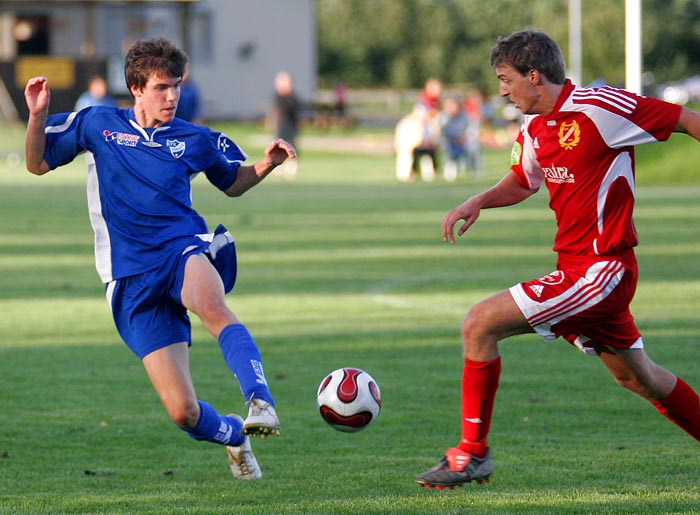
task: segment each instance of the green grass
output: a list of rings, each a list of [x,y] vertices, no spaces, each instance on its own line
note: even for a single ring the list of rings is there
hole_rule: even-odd
[[[552,270],[553,219],[542,193],[516,207],[487,212],[455,247],[440,242],[440,221],[448,209],[501,176],[508,159],[508,150],[486,154],[488,172],[478,182],[465,177],[455,184],[395,183],[391,156],[351,155],[303,149],[299,178],[293,182],[274,176],[241,199],[227,199],[199,178],[195,183],[195,204],[211,225],[225,223],[237,239],[241,275],[228,303],[257,338],[282,420],[283,436],[253,443],[265,475],[261,482],[236,482],[230,475],[222,448],[190,440],[170,423],[139,363],[118,339],[93,265],[92,238],[85,207],[85,170],[81,161],[40,178],[0,164],[0,513],[5,514],[465,514],[700,514],[697,444],[645,403],[619,388],[599,363],[560,341],[546,344],[533,335],[514,338],[502,344],[503,372],[491,434],[496,469],[490,484],[441,493],[418,488],[413,479],[459,439],[460,321],[471,303],[520,281]],[[700,188],[685,180],[638,187],[637,225],[642,242],[638,252],[642,276],[633,308],[653,359],[699,386],[700,292]],[[315,390],[326,373],[340,366],[356,366],[368,370],[381,385],[385,405],[379,419],[363,433],[347,434],[332,431],[315,412]],[[241,394],[212,339],[195,320],[191,367],[198,394],[222,411],[244,411]],[[666,144],[667,155],[640,162],[640,171],[690,161],[675,152],[676,141]],[[236,126],[227,131],[244,144],[257,131]],[[687,173],[663,169],[673,178]]]

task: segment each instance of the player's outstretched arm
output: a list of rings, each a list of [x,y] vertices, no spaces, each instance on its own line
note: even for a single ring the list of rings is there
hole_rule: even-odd
[[[681,112],[681,115],[675,130],[677,132],[682,132],[687,134],[700,141],[700,113],[694,111],[688,108],[684,107]]]
[[[253,165],[241,166],[238,170],[238,177],[225,193],[229,196],[240,196],[263,180],[270,172],[283,163],[288,158],[292,159],[296,158],[296,152],[293,146],[289,143],[282,139],[277,139],[270,144],[264,151],[264,157],[259,161]]]
[[[478,218],[482,209],[503,207],[519,203],[538,191],[522,187],[515,174],[511,172],[494,186],[483,192],[470,198],[450,211],[443,220],[442,225],[443,241],[455,243],[454,227],[461,219],[465,222],[458,228],[458,236],[463,235],[475,222]]]
[[[27,170],[35,175],[43,175],[49,171],[49,167],[43,157],[46,146],[46,140],[45,131],[50,99],[50,91],[46,77],[35,77],[28,80],[24,93],[29,113],[25,145],[26,162]]]

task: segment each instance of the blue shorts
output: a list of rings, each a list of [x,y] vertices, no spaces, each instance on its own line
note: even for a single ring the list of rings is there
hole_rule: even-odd
[[[222,279],[226,293],[232,290],[235,283],[237,268],[235,245],[229,232],[221,224],[213,234],[198,235],[180,240],[173,247],[173,252],[161,263],[159,267],[141,274],[114,280],[106,285],[106,295],[111,307],[116,327],[121,337],[132,351],[141,359],[153,351],[175,343],[184,342],[191,346],[191,326],[187,310],[181,303],[181,294],[184,278],[185,265],[190,255],[205,253],[217,270]]]

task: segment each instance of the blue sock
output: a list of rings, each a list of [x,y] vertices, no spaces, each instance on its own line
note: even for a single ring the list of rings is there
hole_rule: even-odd
[[[199,399],[198,403],[200,407],[200,417],[195,427],[188,429],[182,428],[190,436],[196,440],[203,440],[224,445],[239,446],[244,442],[245,436],[242,431],[242,423],[238,420],[232,417],[223,416],[219,415],[211,405]]]
[[[274,406],[274,400],[271,394],[264,374],[261,356],[256,343],[244,325],[240,324],[233,324],[224,328],[219,336],[219,342],[225,361],[236,377],[247,402],[254,398],[264,400]]]

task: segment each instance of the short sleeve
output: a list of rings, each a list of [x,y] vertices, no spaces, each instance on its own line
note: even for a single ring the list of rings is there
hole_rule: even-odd
[[[513,145],[511,152],[511,169],[515,174],[520,185],[527,189],[536,190],[540,188],[543,180],[543,174],[535,153],[533,143],[528,131],[529,125],[533,118],[526,115],[523,121],[520,132]]]
[[[210,135],[212,145],[215,147],[217,157],[212,164],[205,169],[204,172],[208,180],[220,190],[225,191],[234,183],[237,178],[239,168],[248,157],[246,153],[234,142],[223,133],[212,131]]]
[[[44,157],[50,168],[53,169],[70,162],[79,154],[85,150],[81,140],[80,128],[87,113],[86,111],[65,113],[50,115],[47,120],[47,125],[45,131],[47,142]]]

